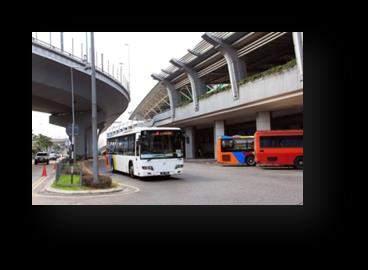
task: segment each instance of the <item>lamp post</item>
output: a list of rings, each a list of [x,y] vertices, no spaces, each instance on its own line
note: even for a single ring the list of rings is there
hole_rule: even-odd
[[[61,49],[62,53],[64,50],[64,40],[63,36],[64,38],[63,32],[60,32],[60,37]]]
[[[128,43],[126,43],[125,46],[127,46],[128,50],[128,90],[130,90],[130,78],[131,80],[130,75],[130,47]]]
[[[75,136],[74,132],[75,128],[75,109],[74,92],[74,85],[73,72],[73,68],[71,67],[71,81],[72,99],[72,155],[73,163],[75,164],[76,159],[75,150]]]
[[[94,43],[94,32],[90,32],[91,52],[90,57],[91,55],[91,82],[92,90],[91,88],[92,110],[92,143],[93,165],[93,181],[96,185],[99,182],[98,177],[97,150],[97,116],[96,95],[96,82],[95,65],[95,61],[94,56],[95,58]]]
[[[120,62],[119,65],[120,63],[120,83],[122,83],[122,71],[123,69],[122,68],[124,63]]]
[[[86,61],[88,64],[88,32],[86,32]]]

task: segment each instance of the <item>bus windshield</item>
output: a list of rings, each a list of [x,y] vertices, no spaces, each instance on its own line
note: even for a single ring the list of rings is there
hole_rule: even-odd
[[[254,149],[254,140],[252,139],[245,139],[236,138],[232,139],[223,139],[221,144],[222,148],[222,152],[228,152],[247,151],[253,151]]]
[[[179,158],[183,157],[183,141],[182,132],[178,130],[161,130],[151,131],[145,130],[147,131],[142,131],[141,138],[141,158],[144,159],[172,158]]]

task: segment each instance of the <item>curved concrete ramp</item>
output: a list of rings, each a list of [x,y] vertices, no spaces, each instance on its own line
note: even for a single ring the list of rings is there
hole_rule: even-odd
[[[72,107],[71,74],[73,74],[76,124],[79,126],[79,133],[76,137],[76,155],[91,156],[91,69],[89,64],[79,58],[42,44],[32,39],[32,110],[51,114],[49,123],[64,127],[67,127],[72,121]],[[127,86],[122,84],[108,74],[100,70],[96,70],[97,113],[97,122],[99,134],[108,128],[126,109],[130,101],[130,94]]]

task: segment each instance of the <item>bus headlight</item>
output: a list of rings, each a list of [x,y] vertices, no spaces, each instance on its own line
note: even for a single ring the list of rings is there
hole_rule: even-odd
[[[142,169],[145,170],[152,170],[153,171],[154,170],[152,166],[142,166]]]
[[[184,165],[183,164],[179,164],[177,165],[176,165],[175,169],[182,168],[183,168]]]

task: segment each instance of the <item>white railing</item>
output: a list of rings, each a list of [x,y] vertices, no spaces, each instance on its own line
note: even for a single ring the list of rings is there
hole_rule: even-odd
[[[130,86],[129,82],[123,74],[117,74],[119,73],[118,66],[116,66],[117,73],[116,76],[112,73],[110,73],[110,69],[109,62],[108,60],[107,72],[104,68],[104,62],[100,61],[98,64],[97,57],[98,56],[96,53],[95,64],[95,68],[97,72],[101,73],[110,79],[114,81],[122,86],[130,93],[129,84]],[[67,56],[72,59],[86,65],[91,64],[88,60],[86,54],[83,54],[82,50],[81,52],[81,57],[78,56],[72,53],[62,49],[54,45],[44,41],[32,36],[32,43],[38,44],[38,45],[54,51],[60,54]],[[96,65],[100,64],[100,66]],[[114,71],[114,69],[111,70]]]

